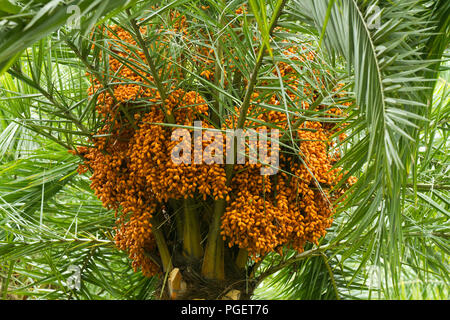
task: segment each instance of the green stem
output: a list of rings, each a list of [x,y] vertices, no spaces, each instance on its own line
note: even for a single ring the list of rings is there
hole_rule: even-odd
[[[217,53],[215,61],[214,76],[214,82],[215,86],[219,88],[222,83],[223,84],[222,62],[223,54],[222,41],[221,37],[218,37],[217,42],[217,49],[214,51]],[[219,129],[221,126],[221,119],[222,113],[220,109],[220,104],[221,98],[220,100],[221,94],[218,88],[216,91],[216,99],[214,100],[212,113],[211,114],[211,120]],[[224,22],[224,17],[223,12],[219,18],[219,25],[221,29]],[[226,6],[225,1],[221,0],[220,4],[222,8]]]
[[[10,285],[11,278],[14,268],[16,261],[10,261],[9,263],[7,277],[2,279],[2,284],[1,288],[2,298],[3,300],[7,300],[8,289],[9,283]]]
[[[235,261],[236,265],[240,270],[245,269],[248,259],[248,252],[246,249],[240,248],[238,252],[238,254]]]
[[[259,68],[261,66],[265,51],[263,46],[260,47],[262,48],[260,48],[255,66],[251,75],[250,81],[247,88],[244,98],[243,103],[241,104],[239,117],[237,123],[237,129],[242,129],[244,126],[249,106],[250,106],[250,101],[256,82]]]
[[[220,229],[221,219],[226,207],[226,200],[224,199],[215,200],[213,216],[210,226],[202,269],[202,275],[207,278],[220,280],[224,278],[224,242],[220,234]],[[242,129],[244,126],[252,94],[258,78],[258,72],[263,60],[264,55],[265,55],[264,44],[262,44],[259,49],[257,59],[242,103],[240,108],[240,112],[237,124],[237,129]],[[276,7],[269,26],[269,35],[272,33],[277,23],[277,21],[286,2],[286,0],[280,0]],[[232,179],[234,164],[226,164],[227,187],[230,185]],[[234,158],[236,159],[237,148],[236,147],[236,143],[234,143]]]
[[[416,186],[418,191],[422,191],[441,190],[450,190],[450,185],[440,184],[431,184],[417,183]],[[405,185],[407,186],[406,187],[414,188],[414,184],[413,183],[409,183]]]
[[[169,199],[169,203],[172,208],[173,208],[174,212],[175,221],[176,227],[177,241],[178,239],[181,243],[183,239],[183,217],[178,211],[180,206],[176,200],[174,199]]]
[[[225,276],[224,269],[224,242],[220,234],[220,227],[221,217],[226,205],[225,199],[220,199],[215,201],[213,216],[210,226],[208,237],[202,268],[202,274],[205,278],[209,279],[224,280]]]
[[[65,41],[67,45],[68,45],[78,58],[85,66],[89,71],[95,75],[102,85],[104,89],[108,91],[109,92],[112,99],[113,99],[114,105],[118,104],[117,100],[112,89],[107,83],[105,80],[105,76],[93,66],[87,60],[81,53],[74,43],[67,39]]]
[[[152,225],[152,232],[155,238],[159,254],[160,254],[164,272],[170,272],[173,268],[171,255],[162,231],[160,228],[160,225],[155,218],[154,216],[150,221]]]
[[[221,63],[223,55],[223,51],[221,42],[220,40],[218,45],[217,52],[217,57],[215,63],[214,80],[215,86],[219,88],[221,85],[222,80],[223,82],[222,75],[223,75],[221,67]],[[216,92],[216,100],[215,98],[213,105],[214,103],[213,109],[211,115],[211,120],[213,124],[215,124],[219,129],[221,126],[221,121],[220,98],[222,94],[221,94],[219,89],[217,89]]]
[[[242,72],[238,69],[236,67],[236,69],[233,76],[232,85],[233,90],[235,90],[235,95],[239,97],[241,97],[241,92]]]
[[[247,115],[247,112],[250,104],[250,100],[253,93],[254,88],[257,82],[257,78],[259,69],[261,65],[266,52],[265,48],[264,50],[265,45],[261,44],[260,48],[259,48],[257,60],[252,72],[248,86],[245,95],[243,102],[240,108],[240,112],[237,124],[237,129],[243,129]],[[271,20],[269,28],[269,36],[271,35],[277,23],[279,17],[286,2],[286,0],[282,0],[280,4],[276,8]]]
[[[12,68],[8,70],[11,75],[19,79],[37,90],[48,100],[63,113],[65,118],[73,122],[77,128],[81,130],[86,136],[92,136],[88,129],[84,125],[84,124],[79,121],[67,107],[60,104],[51,93],[46,90],[33,80],[19,70],[15,69],[16,68]]]
[[[332,284],[336,297],[337,300],[340,300],[339,292],[338,291],[334,276],[331,268],[328,262],[328,257],[322,252],[321,251],[321,255],[323,259],[331,280]]]
[[[167,94],[163,85],[160,78],[152,59],[149,53],[149,51],[146,45],[139,28],[136,23],[135,19],[130,19],[130,23],[136,34],[137,40],[142,49],[147,63],[150,68],[151,74],[154,80],[156,86],[160,95],[163,105],[164,105],[166,98],[167,98]],[[167,113],[164,107],[162,109],[165,114],[166,120],[171,124],[175,123],[175,119],[172,113]],[[128,15],[131,16],[131,12],[128,8],[127,11]]]
[[[195,209],[192,205],[191,199],[184,199],[183,202],[184,222],[183,235],[183,248],[185,253],[190,257],[197,259],[201,259],[203,254],[203,249],[201,243],[200,223],[197,211]]]

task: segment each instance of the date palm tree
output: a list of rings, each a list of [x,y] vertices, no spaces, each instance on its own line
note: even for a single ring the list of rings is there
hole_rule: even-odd
[[[357,0],[191,1],[20,1],[0,0],[0,81],[0,242],[1,297],[5,298],[82,299],[142,299],[175,298],[233,299],[258,298],[279,299],[442,298],[448,295],[449,212],[448,145],[449,90],[445,59],[448,46],[450,3],[444,0],[361,1]],[[300,251],[285,243],[265,252],[261,247],[255,260],[250,247],[230,240],[222,222],[232,200],[226,197],[204,197],[199,190],[189,196],[159,200],[151,217],[151,232],[154,248],[141,251],[152,264],[138,265],[129,245],[117,250],[117,216],[122,217],[124,206],[106,206],[102,193],[95,195],[89,178],[97,173],[85,156],[99,138],[108,143],[113,135],[98,112],[101,99],[109,96],[117,107],[106,111],[119,113],[128,127],[122,131],[141,132],[146,126],[139,112],[162,102],[163,118],[150,128],[193,130],[190,124],[180,123],[166,107],[175,91],[196,92],[204,99],[182,106],[193,110],[204,103],[208,110],[199,118],[219,132],[231,121],[233,129],[268,128],[280,130],[280,147],[307,168],[297,133],[303,122],[317,123],[347,135],[338,145],[342,157],[333,164],[343,172],[343,178],[335,187],[319,181],[310,169],[312,191],[322,194],[345,185],[347,190],[337,201],[332,224],[316,243],[305,242]],[[136,87],[153,93],[156,99],[121,98],[114,89]],[[234,165],[223,165],[225,191],[239,172]],[[289,66],[300,84],[293,92],[280,66]],[[261,117],[271,112],[283,114],[284,125]],[[277,103],[256,102],[257,97],[276,97]],[[290,45],[296,48],[291,59],[285,56]],[[328,111],[338,109],[344,111],[330,118]],[[135,78],[123,76],[124,69],[131,70]],[[344,181],[353,176],[358,179],[350,186]],[[108,158],[98,151],[93,160]],[[81,163],[88,172],[76,172]],[[284,167],[280,168],[287,175],[295,176]],[[143,214],[148,205],[140,204]],[[298,100],[311,107],[304,109]],[[310,52],[315,59],[305,58]]]

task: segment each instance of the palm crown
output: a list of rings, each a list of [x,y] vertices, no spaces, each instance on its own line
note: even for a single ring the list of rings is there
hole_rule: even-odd
[[[28,7],[10,3],[2,10],[4,37],[0,41],[2,127],[1,223],[2,294],[51,298],[114,298],[139,299],[172,295],[170,277],[177,268],[188,286],[184,297],[221,298],[234,288],[243,296],[298,298],[412,297],[418,287],[422,296],[444,294],[448,277],[448,186],[446,182],[448,95],[441,59],[448,44],[448,21],[450,6],[447,1],[386,1],[278,1],[266,2],[257,1],[152,3],[148,1],[72,1],[68,4],[31,2]],[[261,167],[270,168],[264,160],[252,165],[248,156],[243,164],[174,164],[169,154],[177,142],[170,137],[175,128],[193,134],[196,120],[224,138],[228,129],[279,130],[279,167],[276,175],[260,175]],[[67,5],[76,6],[83,16],[76,29],[61,26],[71,17]],[[76,288],[68,284],[70,265],[78,268],[82,284]],[[202,144],[204,151],[217,137]],[[225,153],[239,156],[232,146]]]

